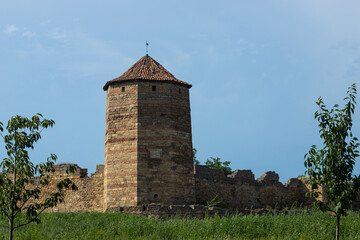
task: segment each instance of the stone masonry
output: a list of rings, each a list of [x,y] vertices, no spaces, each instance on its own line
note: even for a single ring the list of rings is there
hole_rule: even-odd
[[[74,181],[78,187],[78,191],[74,192],[69,190],[65,192],[65,202],[53,208],[47,210],[51,212],[91,212],[116,211],[122,213],[135,214],[147,216],[172,217],[176,215],[181,216],[197,216],[202,217],[206,215],[212,215],[216,213],[222,215],[236,211],[243,214],[247,214],[246,211],[253,209],[276,208],[289,208],[303,206],[308,206],[312,203],[311,199],[306,198],[305,195],[308,189],[304,178],[291,178],[284,184],[280,183],[278,174],[274,172],[270,171],[255,179],[251,170],[236,170],[233,174],[226,176],[220,169],[216,169],[201,165],[194,165],[195,191],[195,199],[192,203],[186,204],[167,204],[156,202],[157,201],[128,206],[121,206],[105,208],[104,193],[104,165],[97,165],[96,172],[87,177],[87,169],[83,169],[75,164],[77,171],[72,174],[67,174],[66,169],[69,164],[60,164],[55,166],[55,172],[51,177],[49,186],[43,191],[40,199],[44,199],[52,191],[56,190],[56,183],[62,178],[67,177]],[[221,203],[218,205],[225,209],[203,207],[211,200],[217,196]],[[352,203],[355,208],[360,208],[360,201],[358,200]],[[34,178],[33,185],[37,184],[38,178]]]
[[[137,212],[145,214],[151,209],[150,215],[153,215],[157,208],[161,209],[162,215],[170,211],[169,215],[178,214],[182,215],[188,213],[191,215],[195,214],[190,205],[197,205],[196,210],[197,214],[205,214],[205,212],[200,213],[200,209],[206,209],[198,205],[205,205],[216,196],[221,202],[219,206],[234,210],[257,209],[270,207],[275,208],[289,208],[297,206],[309,206],[312,201],[304,196],[308,189],[303,179],[290,178],[287,183],[283,184],[278,181],[278,175],[274,172],[268,172],[264,174],[259,178],[255,180],[253,173],[249,170],[236,170],[232,175],[226,176],[220,169],[216,169],[201,165],[194,165],[195,193],[195,199],[191,202],[180,204],[178,202],[169,204],[148,201],[148,202],[131,205],[120,205],[105,208],[104,187],[104,165],[98,165],[95,173],[91,174],[91,178],[87,176],[87,169],[82,169],[76,165],[77,171],[73,174],[67,174],[66,171],[67,164],[55,165],[55,174],[51,177],[49,186],[43,191],[41,199],[44,199],[52,191],[56,189],[56,184],[61,178],[68,177],[75,182],[79,190],[75,192],[67,190],[65,194],[65,202],[57,205],[57,207],[47,210],[53,212],[84,212],[88,211],[102,212],[106,210],[128,213]],[[163,212],[167,205],[172,210]],[[355,202],[354,206],[360,207],[360,202]],[[35,177],[33,185],[39,180]],[[206,211],[211,212],[208,208]],[[220,214],[219,210],[215,211]]]
[[[119,205],[129,206],[133,205],[137,205],[137,193],[138,183],[137,179],[138,167],[137,156],[138,142],[137,117],[138,113],[137,98],[138,88],[137,84],[123,84],[119,86],[114,85],[109,88],[107,94],[106,126],[105,149],[105,168],[104,195],[106,207],[113,207]],[[122,93],[122,87],[126,87],[126,92]]]
[[[189,89],[191,85],[177,79],[151,57],[147,55],[142,58],[120,77],[107,82],[104,88],[107,93],[105,154],[104,209],[122,206],[133,206],[155,202],[166,204],[190,203],[195,201],[195,190],[192,157],[192,146]]]
[[[272,171],[267,172],[257,179],[255,181],[254,174],[249,170],[236,170],[233,174],[226,176],[221,169],[215,169],[200,165],[195,165],[196,194],[196,203],[203,204],[217,196],[223,206],[235,209],[256,208],[263,208],[268,206],[281,208],[284,207],[307,206],[311,204],[311,200],[305,197],[306,192],[308,192],[305,182],[300,179],[294,178],[289,179],[286,184],[280,183],[278,174]]]
[[[255,208],[276,207],[308,206],[312,201],[304,196],[308,190],[304,179],[291,178],[286,184],[279,183],[279,175],[274,172],[267,172],[255,181],[254,174],[249,170],[237,170],[227,177],[222,170],[200,165],[194,165],[192,158],[192,142],[189,91],[191,85],[176,78],[150,56],[146,55],[137,62],[121,76],[105,83],[104,89],[107,93],[105,148],[105,165],[97,165],[96,172],[87,177],[87,169],[83,169],[76,165],[77,172],[70,174],[66,173],[67,164],[55,165],[56,171],[51,177],[49,186],[42,192],[41,199],[45,198],[52,191],[56,189],[56,184],[61,178],[68,177],[76,184],[79,190],[75,192],[69,191],[65,192],[65,202],[48,211],[74,212],[85,211],[105,211],[114,210],[127,213],[134,213],[142,215],[151,215],[158,212],[163,216],[169,216],[189,214],[193,216],[204,216],[204,210],[211,214],[222,211],[203,207],[211,200],[215,198],[220,199],[220,206],[235,210]],[[35,177],[32,184],[36,185],[39,179]],[[354,206],[360,207],[360,202],[355,202]]]
[[[76,169],[75,173],[67,173],[66,171],[70,164],[68,163],[62,163],[64,164],[55,165],[55,172],[51,176],[49,181],[49,185],[43,190],[40,196],[40,201],[44,201],[53,192],[57,191],[56,185],[61,179],[68,178],[72,180],[76,185],[78,187],[78,191],[74,192],[70,190],[66,191],[64,196],[65,202],[57,205],[57,206],[47,210],[53,212],[83,212],[90,211],[99,212],[103,211],[104,201],[104,174],[103,176],[104,169],[104,165],[97,165],[95,173],[91,174],[91,178],[87,176],[87,169],[83,169],[76,165],[77,164],[73,164]],[[40,179],[34,176],[32,185],[37,186]],[[33,201],[29,203],[35,203]]]

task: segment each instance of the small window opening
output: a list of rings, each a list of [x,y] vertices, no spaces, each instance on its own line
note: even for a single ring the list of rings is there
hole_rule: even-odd
[[[158,194],[154,194],[154,198],[157,199],[158,198]]]
[[[124,88],[123,86],[121,91],[124,92],[125,92],[125,86]]]
[[[181,94],[181,89],[179,87],[179,94]]]
[[[152,91],[156,91],[156,86],[152,86]]]

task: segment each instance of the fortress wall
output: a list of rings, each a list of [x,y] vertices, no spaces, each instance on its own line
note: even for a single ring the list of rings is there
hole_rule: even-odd
[[[237,170],[231,175],[225,176],[222,170],[211,168],[201,165],[194,165],[196,201],[193,203],[205,205],[217,195],[221,202],[219,206],[235,209],[253,209],[271,207],[309,206],[312,200],[304,196],[308,190],[304,179],[291,178],[284,184],[280,183],[278,174],[274,172],[267,172],[255,180],[254,174],[249,170]],[[78,186],[78,191],[74,192],[70,190],[65,191],[65,202],[60,204],[53,208],[46,210],[49,212],[102,212],[105,210],[104,205],[104,165],[97,165],[95,173],[91,174],[91,178],[87,176],[87,170],[73,164],[77,170],[74,174],[65,173],[69,164],[60,164],[54,166],[56,171],[50,178],[50,183],[42,192],[40,200],[43,200],[56,190],[56,186],[57,182],[64,178],[68,177]],[[360,198],[353,202],[353,207],[360,208]],[[40,178],[34,177],[34,185],[38,184]]]
[[[221,202],[220,206],[230,208],[237,209],[273,207],[291,207],[297,205],[309,205],[312,201],[304,196],[307,191],[306,184],[302,180],[294,178],[288,180],[286,184],[279,183],[279,175],[274,172],[268,172],[264,174],[259,178],[255,180],[254,175],[250,170],[237,170],[232,174],[226,177],[221,169],[215,169],[200,165],[194,165],[196,201],[193,203],[206,205],[210,200],[217,196]],[[74,192],[69,190],[65,191],[65,202],[47,211],[51,212],[93,212],[91,211],[100,212],[104,211],[104,165],[97,165],[95,173],[91,174],[91,178],[87,176],[87,169],[83,169],[74,164],[77,170],[74,174],[67,174],[66,170],[69,164],[60,164],[55,166],[55,172],[51,177],[49,186],[44,189],[42,193],[42,200],[52,192],[56,191],[56,183],[67,176],[78,186],[78,191]],[[38,182],[39,178],[34,178],[34,185]]]
[[[43,201],[46,197],[50,196],[50,193],[57,191],[56,185],[59,181],[67,177],[73,181],[79,189],[76,191],[66,190],[65,195],[65,202],[57,205],[56,207],[46,210],[49,212],[102,212],[104,209],[104,165],[96,165],[96,172],[91,175],[91,177],[87,177],[87,169],[83,169],[74,164],[77,170],[75,173],[71,174],[66,173],[66,170],[69,164],[60,164],[55,166],[55,173],[51,176],[49,185],[43,190],[40,199]],[[34,177],[34,185],[38,184],[39,178]]]
[[[254,175],[250,170],[237,170],[232,174],[226,177],[221,169],[215,169],[200,165],[195,165],[196,204],[203,204],[217,196],[221,202],[222,207],[237,208],[241,209],[246,208],[261,208],[269,206],[290,207],[297,205],[309,205],[312,201],[304,196],[308,190],[304,182],[299,179],[293,178],[288,180],[286,184],[279,183],[279,175],[271,171],[264,174],[259,178],[255,180]]]

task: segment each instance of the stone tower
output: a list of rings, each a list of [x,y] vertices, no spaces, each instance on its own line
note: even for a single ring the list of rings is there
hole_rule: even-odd
[[[189,91],[191,85],[176,78],[150,56],[145,55],[121,76],[107,82],[103,88],[107,93],[105,155],[104,190],[105,200],[104,209],[123,206],[133,206],[152,203],[174,204],[195,203],[195,187],[192,154],[192,142]]]

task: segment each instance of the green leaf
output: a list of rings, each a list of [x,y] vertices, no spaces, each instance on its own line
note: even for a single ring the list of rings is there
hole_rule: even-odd
[[[5,171],[0,174],[0,212],[12,222],[17,218],[19,212],[26,212],[27,220],[24,222],[15,221],[18,225],[12,227],[17,227],[24,226],[32,222],[40,223],[39,215],[44,209],[55,206],[58,202],[62,202],[64,198],[63,190],[67,189],[77,190],[77,186],[69,179],[58,182],[58,190],[51,193],[42,201],[39,200],[42,193],[43,187],[49,184],[50,173],[55,171],[53,165],[57,158],[56,154],[51,154],[47,161],[35,164],[30,161],[28,150],[33,149],[36,142],[41,139],[41,131],[50,126],[52,127],[55,122],[52,120],[47,120],[39,113],[30,118],[22,117],[17,115],[10,118],[6,127],[7,134],[3,136],[5,149],[8,156],[0,162],[0,167]],[[22,203],[36,200],[39,203],[24,205]],[[34,181],[34,176],[38,176],[36,185],[32,184]],[[3,125],[0,121],[0,131],[4,132]],[[16,177],[12,178],[8,176],[16,174]]]
[[[344,215],[351,206],[352,201],[357,198],[360,185],[359,177],[353,174],[356,159],[359,155],[358,149],[360,144],[357,138],[353,136],[352,129],[353,124],[352,115],[354,113],[356,102],[356,85],[354,84],[349,87],[347,92],[348,96],[343,100],[347,101],[341,110],[336,103],[332,109],[327,109],[321,96],[316,103],[320,109],[314,113],[315,118],[318,122],[320,136],[323,141],[323,147],[317,151],[316,146],[312,146],[309,151],[304,157],[304,165],[309,178],[309,183],[310,192],[305,195],[308,197],[316,198],[315,204],[323,211],[327,211],[336,212],[339,216]],[[322,199],[316,199],[320,196],[326,197]]]

